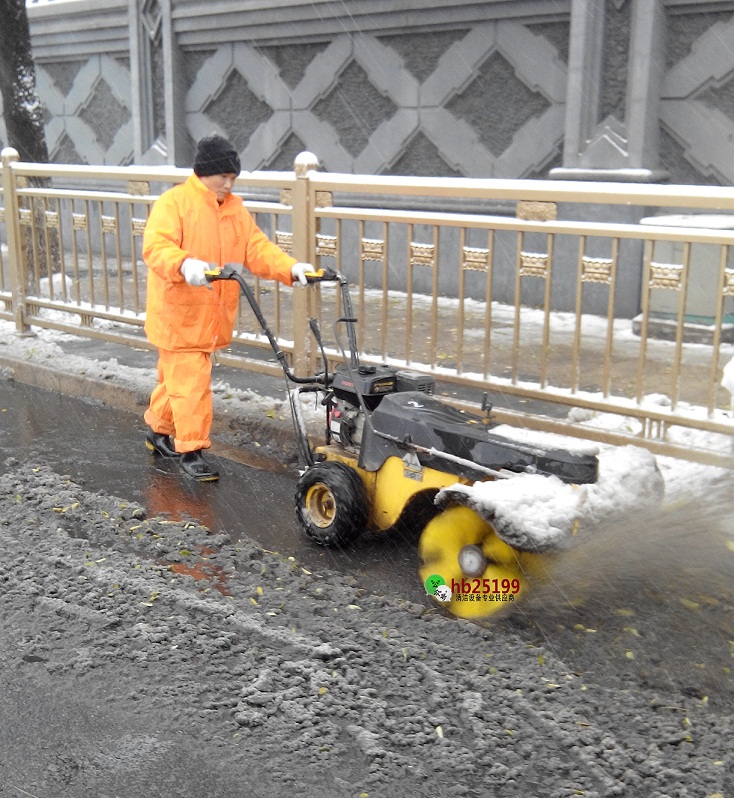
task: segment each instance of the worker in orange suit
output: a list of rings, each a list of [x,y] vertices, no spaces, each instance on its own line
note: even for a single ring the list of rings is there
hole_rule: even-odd
[[[143,256],[148,268],[145,334],[158,349],[158,383],[144,417],[149,429],[146,434],[146,447],[159,456],[177,458],[181,471],[199,481],[214,481],[220,476],[201,454],[211,445],[209,436],[212,422],[211,353],[230,344],[239,301],[239,286],[234,280],[207,281],[205,270],[230,263],[242,264],[255,274],[291,286],[296,281],[305,285],[310,265],[298,262],[265,237],[232,189],[241,169],[239,156],[230,142],[216,134],[198,142],[193,171],[185,182],[165,191],[153,205],[144,233]]]

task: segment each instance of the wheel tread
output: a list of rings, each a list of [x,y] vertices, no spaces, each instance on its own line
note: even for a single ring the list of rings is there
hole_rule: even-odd
[[[367,491],[361,478],[353,469],[343,463],[327,461],[312,466],[306,470],[297,483],[295,499],[297,517],[306,535],[319,545],[328,546],[344,546],[356,539],[365,529],[369,514]],[[310,489],[319,484],[326,486],[333,496],[335,504],[331,524],[315,523],[308,508],[306,499]]]

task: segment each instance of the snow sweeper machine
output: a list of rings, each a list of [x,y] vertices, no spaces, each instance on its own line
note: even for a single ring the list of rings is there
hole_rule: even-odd
[[[383,365],[363,365],[359,360],[356,329],[347,279],[337,272],[321,269],[307,276],[310,283],[334,282],[340,294],[343,314],[332,326],[343,361],[330,371],[317,321],[308,322],[322,357],[323,370],[311,376],[295,376],[237,263],[209,270],[208,279],[236,279],[284,371],[303,471],[296,486],[295,509],[300,524],[308,538],[322,546],[344,547],[367,529],[384,533],[398,525],[419,530],[419,574],[427,593],[457,617],[480,618],[506,608],[522,598],[539,558],[566,545],[573,534],[573,516],[544,523],[526,492],[543,494],[545,484],[568,492],[598,479],[598,458],[592,450],[562,448],[542,436],[530,437],[491,421],[491,414],[477,415],[461,410],[434,397],[435,381],[430,375]],[[307,433],[300,397],[307,393],[317,393],[325,410],[324,441],[315,445]],[[524,513],[513,513],[513,494],[509,482],[521,475],[534,475],[522,482]]]

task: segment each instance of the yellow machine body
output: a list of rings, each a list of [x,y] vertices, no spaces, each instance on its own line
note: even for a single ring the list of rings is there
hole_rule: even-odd
[[[529,590],[529,578],[537,566],[540,556],[517,551],[500,539],[491,523],[466,506],[453,506],[438,512],[424,529],[419,542],[420,565],[419,574],[423,582],[438,574],[452,590],[450,601],[440,603],[453,615],[468,619],[482,618],[510,608]],[[457,484],[472,484],[469,480],[456,475],[420,466],[417,459],[389,457],[375,473],[358,467],[358,456],[335,444],[316,448],[316,453],[327,460],[343,463],[356,472],[364,482],[370,502],[369,528],[383,532],[395,526],[407,506],[419,493],[432,492]],[[467,547],[478,549],[486,560],[483,570],[470,577],[463,573],[459,563],[461,552]]]
[[[409,462],[396,456],[390,457],[385,461],[378,471],[369,472],[359,467],[357,455],[345,451],[343,447],[334,445],[318,447],[315,451],[327,460],[342,462],[358,473],[365,485],[370,501],[369,527],[383,532],[396,524],[406,506],[417,494],[430,490],[435,490],[457,484],[471,484],[468,480],[454,475],[421,466],[417,461]]]

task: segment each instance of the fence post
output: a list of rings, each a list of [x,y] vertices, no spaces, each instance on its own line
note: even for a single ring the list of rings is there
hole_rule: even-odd
[[[1,152],[3,190],[9,261],[11,265],[11,289],[13,301],[13,310],[16,327],[19,333],[26,333],[30,332],[30,326],[25,321],[25,303],[26,281],[23,266],[25,261],[21,246],[22,237],[20,227],[19,208],[17,196],[15,176],[11,164],[19,161],[19,153],[14,148],[6,147]]]
[[[302,262],[313,263],[315,256],[315,227],[308,174],[318,168],[318,158],[311,152],[301,152],[294,161],[294,169],[297,180],[293,191],[292,202],[293,257]],[[319,290],[317,286],[313,285],[305,288],[295,287],[293,293],[293,333],[294,337],[293,360],[293,368],[296,376],[304,376],[313,371],[315,354],[311,345],[308,322],[309,318],[318,317],[317,308]]]

